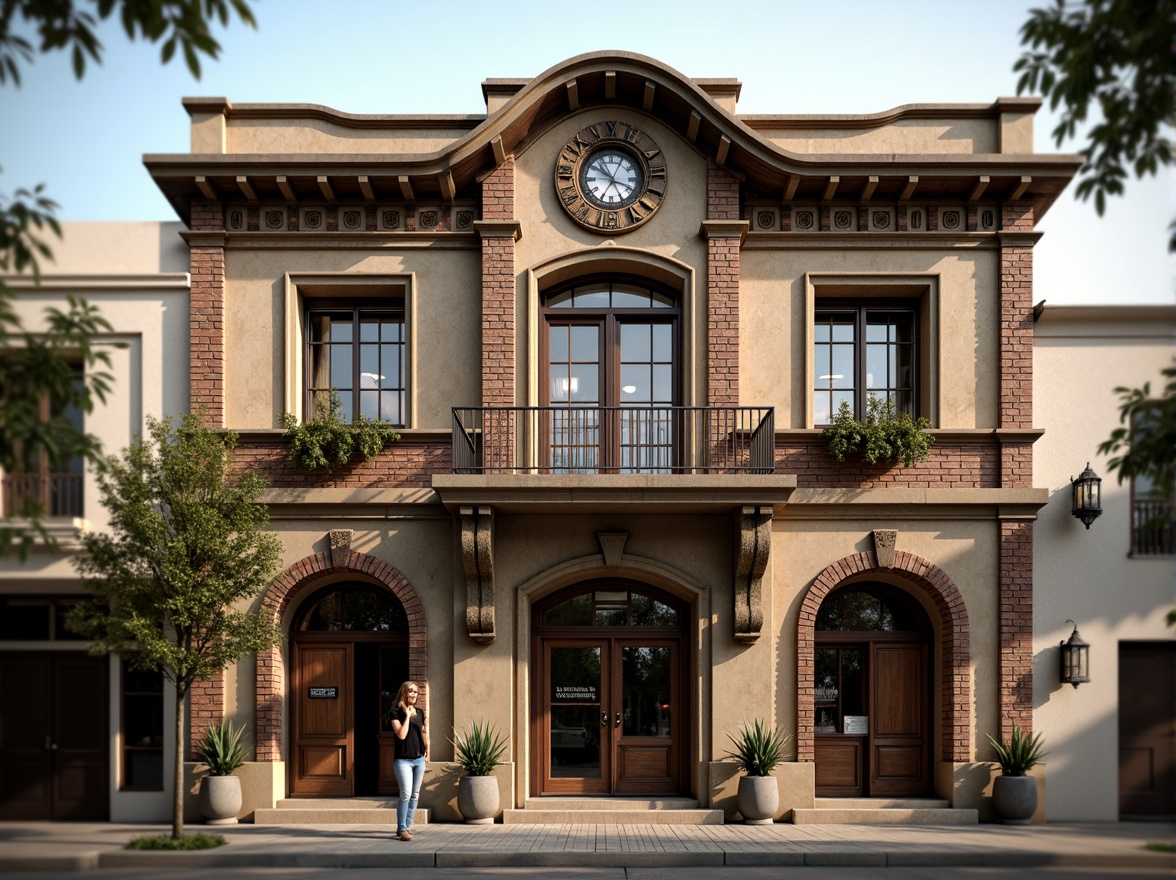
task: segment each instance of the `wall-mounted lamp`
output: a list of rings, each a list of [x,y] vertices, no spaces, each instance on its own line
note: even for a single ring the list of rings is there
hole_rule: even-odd
[[[1089,670],[1089,644],[1082,639],[1073,620],[1066,620],[1075,626],[1069,639],[1060,643],[1061,667],[1060,679],[1062,684],[1070,683],[1076,689],[1080,683],[1086,683],[1090,681]]]
[[[1087,466],[1077,479],[1072,480],[1072,512],[1075,517],[1082,521],[1088,531],[1093,521],[1101,515],[1101,479],[1091,469],[1088,462]]]

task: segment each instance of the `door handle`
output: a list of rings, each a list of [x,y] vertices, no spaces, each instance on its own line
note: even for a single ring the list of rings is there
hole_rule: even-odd
[[[601,713],[601,722],[602,726],[607,726],[609,722],[609,714],[606,710]]]
[[[615,722],[614,726],[619,727],[621,723],[622,718],[622,714],[618,711],[615,715]]]

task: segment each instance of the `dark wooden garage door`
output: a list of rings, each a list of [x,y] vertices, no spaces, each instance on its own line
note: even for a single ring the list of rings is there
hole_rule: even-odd
[[[109,818],[109,661],[78,651],[0,653],[0,819],[53,820],[101,820]]]
[[[1122,817],[1167,819],[1176,818],[1176,643],[1121,643],[1119,649],[1119,793],[1120,813]]]

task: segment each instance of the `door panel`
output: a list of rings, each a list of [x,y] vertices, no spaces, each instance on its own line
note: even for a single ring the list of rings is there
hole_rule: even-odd
[[[610,705],[605,691],[607,683],[608,644],[605,640],[552,641],[543,644],[543,667],[546,674],[543,698],[544,736],[542,740],[543,792],[548,793],[585,794],[606,793],[610,790],[611,770],[611,750],[602,747],[602,740],[607,741],[614,717],[604,708]]]
[[[870,794],[874,796],[916,796],[928,793],[930,777],[928,763],[928,724],[926,676],[926,650],[923,644],[897,643],[872,643],[871,648],[870,724],[869,737],[871,753]]]
[[[828,797],[859,797],[863,792],[862,766],[863,762],[862,737],[841,735],[831,736],[816,735],[815,740],[815,783],[818,795]]]
[[[1120,643],[1119,650],[1119,805],[1121,816],[1166,819],[1176,817],[1176,702],[1171,695],[1176,694],[1176,645],[1169,643]]]
[[[109,816],[109,661],[77,652],[20,652],[0,655],[0,819],[83,820],[106,820]]]
[[[294,642],[295,663],[296,711],[292,794],[351,797],[354,793],[354,741],[352,699],[353,644],[349,643]]]
[[[678,791],[674,722],[677,712],[677,667],[678,645],[673,641],[647,640],[638,641],[615,640],[612,649],[614,674],[617,678],[612,692],[620,695],[620,725],[614,725],[617,774],[614,786],[615,793],[662,793]]]

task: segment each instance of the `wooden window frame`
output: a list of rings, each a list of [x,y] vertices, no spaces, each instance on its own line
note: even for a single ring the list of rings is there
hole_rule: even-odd
[[[127,696],[156,696],[156,691],[129,691],[126,684],[128,665],[125,659],[119,658],[119,716],[118,731],[119,777],[119,791],[155,792],[164,790],[167,770],[165,757],[166,739],[165,707],[166,683],[161,671],[160,676],[161,686],[158,692],[161,716],[161,741],[159,746],[139,746],[129,745],[127,741],[126,726],[128,714]],[[126,782],[130,753],[158,753],[160,762],[160,784],[156,786],[140,785],[131,785]]]

